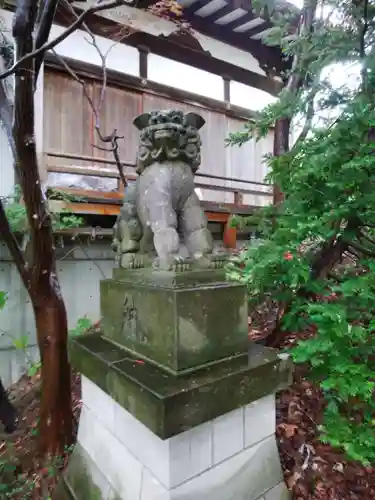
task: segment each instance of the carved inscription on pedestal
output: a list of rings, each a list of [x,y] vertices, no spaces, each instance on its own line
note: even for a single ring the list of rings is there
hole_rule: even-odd
[[[130,294],[125,296],[123,308],[123,321],[122,332],[124,336],[135,342],[139,341],[138,334],[138,311],[134,303],[134,297]]]
[[[139,312],[135,302],[133,294],[129,293],[125,295],[123,307],[123,314],[122,333],[124,337],[135,343],[147,343],[147,337],[142,330],[140,326],[139,316]]]

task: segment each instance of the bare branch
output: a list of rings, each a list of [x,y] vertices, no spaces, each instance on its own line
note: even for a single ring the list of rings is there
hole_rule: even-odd
[[[126,187],[128,183],[124,174],[119,154],[119,146],[118,141],[124,137],[119,135],[116,128],[108,135],[104,135],[100,126],[100,116],[105,99],[105,95],[107,87],[107,59],[110,52],[118,42],[113,44],[103,53],[97,42],[96,38],[85,22],[82,22],[82,27],[85,31],[89,39],[86,38],[87,43],[93,46],[97,53],[101,62],[102,78],[102,82],[99,101],[96,107],[92,97],[88,91],[85,81],[80,78],[75,71],[74,72],[62,57],[61,57],[53,50],[55,56],[59,59],[69,75],[81,85],[85,96],[88,102],[94,116],[95,130],[99,138],[103,143],[110,144],[110,148],[101,147],[96,145],[92,145],[101,151],[112,152],[114,157],[122,184]],[[78,15],[70,4],[65,0],[64,2],[74,16],[78,19]],[[119,41],[129,35],[128,30]]]
[[[126,188],[127,184],[126,176],[124,174],[118,150],[119,150],[118,140],[125,137],[117,135],[117,129],[114,129],[110,135],[106,136],[103,135],[100,129],[100,111],[104,101],[104,97],[103,86],[102,88],[100,100],[98,108],[95,107],[93,100],[87,89],[86,82],[79,77],[70,67],[62,57],[61,57],[53,50],[54,54],[60,61],[70,76],[78,82],[82,87],[85,96],[94,115],[95,124],[94,128],[99,137],[102,142],[111,144],[110,148],[106,148],[95,145],[93,146],[100,150],[113,153],[114,157],[121,181]],[[103,72],[106,73],[105,66]],[[107,80],[103,78],[103,82]]]
[[[68,37],[68,36],[81,27],[86,17],[90,14],[97,13],[102,11],[120,6],[124,4],[124,0],[113,0],[106,2],[98,3],[90,7],[80,14],[74,22],[62,33],[53,40],[47,43],[45,43],[40,47],[25,54],[22,58],[18,59],[14,65],[9,69],[1,74],[0,75],[0,79],[3,79],[15,73],[20,67],[23,64],[30,59],[33,59],[47,51],[52,49]]]
[[[47,42],[50,35],[51,30],[53,22],[56,12],[58,6],[59,0],[42,0],[40,4],[38,15],[37,17],[35,43],[35,49],[39,49],[41,47]],[[36,85],[40,69],[42,65],[44,56],[44,52],[39,53],[41,54],[36,55],[34,63],[35,64],[34,69],[35,72],[34,77],[34,85]]]

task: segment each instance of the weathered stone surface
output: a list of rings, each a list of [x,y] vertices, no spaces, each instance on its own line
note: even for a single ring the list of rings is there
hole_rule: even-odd
[[[228,283],[225,270],[221,269],[214,270],[198,269],[192,270],[188,272],[180,272],[152,269],[131,269],[115,268],[113,271],[113,280],[120,281],[128,284],[146,286],[170,289],[188,288],[204,284],[212,286]]]
[[[175,374],[180,374],[206,364],[246,353],[248,344],[248,321],[246,288],[238,283],[221,281],[199,282],[207,273],[177,273],[147,270],[129,272],[128,279],[120,281],[107,280],[101,281],[101,310],[103,335],[113,341],[123,346],[131,352]],[[221,274],[213,273],[218,278]]]
[[[98,500],[107,499],[112,488],[107,480],[87,453],[78,442],[73,452],[63,476],[54,492],[54,499],[59,500]]]
[[[284,480],[277,485],[266,493],[265,496],[265,500],[291,500],[291,492],[287,489]]]
[[[142,362],[124,349],[99,335],[95,334],[71,340],[70,356],[73,367],[95,383],[145,425],[163,439],[173,436],[279,390],[290,383],[292,368],[291,362],[280,359],[274,350],[255,345],[251,347],[249,353],[184,376],[176,377],[146,362]]]
[[[170,499],[177,500],[253,500],[258,499],[270,485],[282,480],[282,472],[275,438],[272,436],[211,468],[198,476],[193,478],[177,488]]]
[[[225,259],[213,255],[213,245],[212,236],[207,227],[207,220],[196,193],[194,185],[194,174],[199,167],[201,159],[201,142],[199,131],[206,121],[197,113],[185,113],[179,110],[154,111],[138,116],[133,123],[140,131],[140,144],[137,157],[137,171],[139,175],[134,185],[129,185],[125,192],[125,201],[114,228],[114,248],[120,268],[138,268],[153,265],[163,269],[185,270],[190,268],[192,261],[197,267],[210,268],[222,267]],[[180,251],[180,237],[181,235],[189,254],[189,261],[182,257]]]
[[[74,494],[74,499],[113,500],[264,500],[271,494],[273,500],[288,500],[288,493],[282,481],[282,475],[275,437],[271,428],[269,436],[248,447],[242,441],[219,461],[215,460],[215,449],[222,434],[235,435],[238,427],[245,427],[245,422],[236,419],[236,412],[232,412],[167,440],[161,440],[130,414],[84,377],[83,382],[83,404],[77,445],[65,476],[65,483]],[[114,407],[118,417],[115,427],[103,417],[103,405],[105,401]],[[226,428],[221,428],[224,419]],[[68,500],[68,496],[57,500]]]

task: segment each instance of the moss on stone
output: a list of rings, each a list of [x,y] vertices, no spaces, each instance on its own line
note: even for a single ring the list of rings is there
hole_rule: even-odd
[[[79,444],[76,444],[74,451],[70,458],[67,469],[64,474],[63,481],[66,485],[61,485],[62,492],[65,486],[66,495],[70,495],[57,500],[102,500],[103,498],[100,488],[95,483],[93,477],[100,478],[101,484],[105,484],[106,480],[102,474],[97,468],[85,451]]]
[[[158,272],[149,269],[128,271],[122,280],[102,280],[101,285],[101,310],[103,335],[138,356],[148,360],[175,375],[182,375],[211,363],[233,356],[246,353],[248,345],[248,312],[246,288],[240,284],[226,281],[223,273],[211,271],[192,271],[184,273]]]
[[[90,379],[162,439],[166,439],[263,397],[288,386],[291,380],[292,366],[291,361],[281,360],[276,351],[255,344],[251,346],[248,354],[230,359],[184,376],[174,376],[147,362],[141,361],[121,347],[97,334],[72,339],[71,344],[71,361],[74,368]]]

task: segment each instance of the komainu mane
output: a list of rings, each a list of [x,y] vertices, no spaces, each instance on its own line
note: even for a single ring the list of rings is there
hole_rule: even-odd
[[[127,187],[125,194],[125,200],[114,228],[114,239],[113,246],[116,252],[120,267],[131,268],[155,266],[161,269],[176,270],[186,270],[192,267],[207,268],[221,267],[225,260],[225,256],[213,255],[213,245],[212,236],[207,227],[207,220],[194,189],[194,174],[199,167],[201,160],[201,139],[198,130],[206,123],[201,116],[195,113],[187,113],[172,109],[141,114],[132,122],[140,131],[140,143],[137,158],[137,171],[139,175],[135,183]],[[188,252],[188,258],[182,256],[180,246],[180,234]]]

